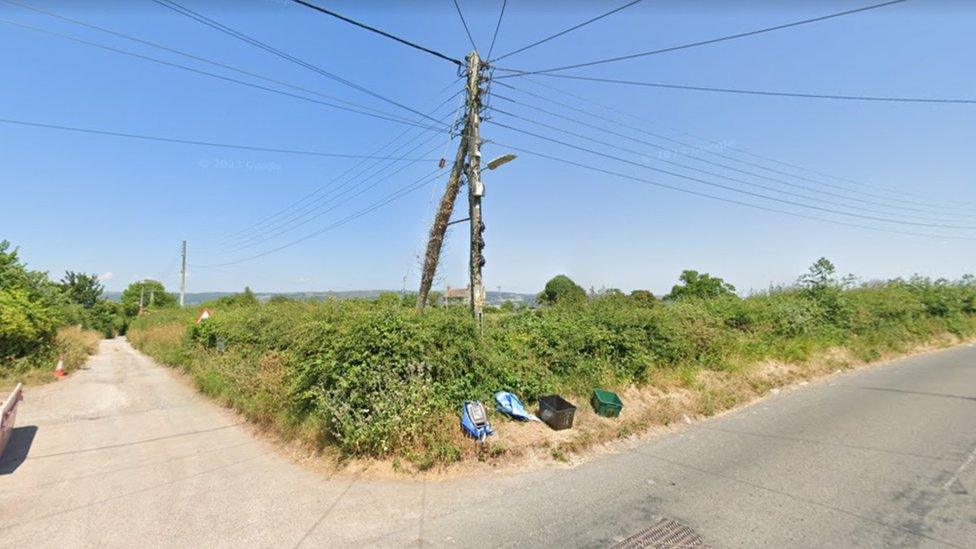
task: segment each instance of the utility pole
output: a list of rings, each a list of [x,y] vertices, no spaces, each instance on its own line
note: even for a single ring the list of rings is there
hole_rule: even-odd
[[[145,287],[144,281],[140,283],[140,289],[139,310],[138,315],[141,316],[144,311],[144,301]]]
[[[469,133],[467,143],[468,148],[467,159],[467,180],[469,192],[470,242],[470,300],[472,313],[480,328],[482,322],[484,299],[482,269],[485,263],[483,255],[484,242],[483,233],[485,228],[482,219],[482,198],[484,194],[484,187],[481,180],[480,123],[481,95],[483,91],[480,84],[481,60],[476,50],[468,56],[468,121]]]
[[[182,240],[182,260],[181,273],[180,296],[180,307],[184,307],[185,303],[186,277],[187,242],[186,240]]]
[[[461,138],[450,176],[430,230],[416,306],[419,310],[426,306],[437,268],[447,227],[449,224],[461,183],[461,178],[469,145],[472,99],[478,88],[478,65],[471,63],[478,60],[476,53],[472,53],[468,60],[467,102],[466,120],[461,134]]]

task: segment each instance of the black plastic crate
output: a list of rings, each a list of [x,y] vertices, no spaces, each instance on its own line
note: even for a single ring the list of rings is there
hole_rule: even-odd
[[[562,430],[572,428],[576,407],[558,395],[542,396],[539,401],[539,418],[554,430]]]

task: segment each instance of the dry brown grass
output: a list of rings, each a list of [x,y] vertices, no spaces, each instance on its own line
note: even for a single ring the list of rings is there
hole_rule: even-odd
[[[177,323],[171,323],[169,324],[154,325],[138,330],[133,330],[128,333],[126,337],[136,348],[141,348],[148,344],[162,348],[180,345],[184,340],[186,336],[186,328]]]
[[[5,391],[12,389],[18,383],[22,383],[26,386],[33,386],[50,382],[55,380],[53,373],[59,356],[63,356],[65,370],[69,373],[81,367],[91,355],[97,352],[101,336],[97,331],[84,330],[77,326],[63,327],[57,332],[53,347],[42,352],[33,360],[35,366],[25,371],[13,373],[0,377],[0,390]]]
[[[572,400],[577,403],[576,421],[572,430],[559,433],[544,429],[534,429],[532,436],[515,436],[518,443],[554,449],[551,453],[556,460],[564,460],[603,443],[652,431],[678,422],[714,416],[756,401],[772,391],[827,376],[834,373],[870,365],[845,348],[831,348],[802,363],[766,362],[728,371],[703,370],[697,372],[692,380],[685,379],[680,375],[660,373],[646,386],[630,387],[620,393],[625,405],[619,419],[613,420],[597,416],[589,406],[588,395],[573,395]],[[963,342],[957,337],[947,334],[926,343],[917,345],[903,353],[886,353],[873,364],[948,347]],[[506,441],[511,438],[504,426]],[[512,454],[528,454],[523,450]]]
[[[61,328],[56,337],[55,344],[59,354],[64,356],[65,368],[70,372],[80,367],[87,361],[88,357],[97,352],[102,336],[97,332],[89,330],[84,330],[77,326]]]
[[[903,353],[887,353],[880,360],[868,363],[855,357],[854,353],[844,348],[829,349],[802,363],[765,362],[726,371],[702,370],[689,375],[681,372],[655,372],[647,385],[628,387],[618,392],[625,405],[618,419],[601,418],[591,408],[588,395],[567,395],[568,400],[577,405],[573,429],[554,432],[542,423],[510,421],[493,413],[495,434],[482,449],[458,432],[457,438],[466,459],[452,467],[437,471],[435,475],[443,478],[481,472],[493,468],[533,467],[555,462],[578,463],[615,448],[615,442],[624,439],[635,440],[639,437],[664,431],[670,426],[721,414],[752,403],[774,391],[824,377],[838,372],[923,353],[961,343],[959,338],[947,335],[916,346]],[[381,476],[415,473],[415,469],[374,460],[361,460],[345,464],[347,470],[361,470],[365,463],[373,474]]]

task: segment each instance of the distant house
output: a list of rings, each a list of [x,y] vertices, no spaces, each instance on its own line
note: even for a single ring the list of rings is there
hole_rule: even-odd
[[[469,285],[461,288],[455,288],[447,287],[441,297],[441,303],[445,306],[470,306],[470,297],[471,291]]]

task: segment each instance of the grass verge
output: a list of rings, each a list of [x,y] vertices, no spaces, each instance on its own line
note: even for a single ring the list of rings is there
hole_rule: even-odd
[[[638,302],[618,294],[599,295],[568,306],[488,314],[481,334],[462,308],[431,309],[420,313],[394,299],[313,303],[279,301],[263,304],[213,306],[213,318],[195,325],[197,310],[158,311],[132,322],[129,340],[146,353],[189,374],[201,391],[284,437],[340,458],[368,458],[395,462],[400,470],[422,470],[466,460],[496,462],[544,447],[553,459],[566,460],[588,446],[692,416],[710,416],[732,408],[775,388],[840,369],[914,352],[920,347],[972,338],[976,331],[976,286],[970,278],[955,282],[914,279],[871,284],[847,289],[837,286],[780,289],[744,298],[684,299],[667,304]],[[497,390],[515,391],[531,406],[541,394],[560,393],[578,404],[576,428],[556,434],[537,424],[519,424],[492,413],[497,433],[485,449],[464,438],[458,427],[457,412],[463,399],[490,401]],[[625,401],[624,413],[619,420],[598,419],[587,405],[594,386],[618,391]]]
[[[37,385],[56,380],[53,373],[59,356],[63,356],[65,369],[69,373],[83,365],[91,355],[97,352],[101,334],[75,326],[60,328],[51,344],[42,346],[28,356],[11,360],[0,369],[0,390],[7,391],[15,387],[18,382],[28,386]]]

